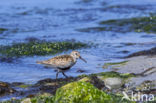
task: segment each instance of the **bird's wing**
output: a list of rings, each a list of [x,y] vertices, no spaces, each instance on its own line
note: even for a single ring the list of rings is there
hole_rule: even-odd
[[[62,56],[57,56],[53,58],[43,61],[42,62],[41,64],[50,65],[54,67],[61,68],[67,68],[73,66],[75,63],[73,58],[69,55],[60,55]]]

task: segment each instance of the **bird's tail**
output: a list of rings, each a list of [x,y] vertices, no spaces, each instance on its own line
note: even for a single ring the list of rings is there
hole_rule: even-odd
[[[43,61],[36,61],[37,64],[43,64]]]

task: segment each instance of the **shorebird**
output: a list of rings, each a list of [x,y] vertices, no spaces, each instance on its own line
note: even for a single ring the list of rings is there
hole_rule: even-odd
[[[73,51],[69,54],[71,55],[63,55],[57,56],[47,60],[43,61],[37,61],[38,64],[43,64],[43,65],[57,69],[56,78],[57,80],[58,75],[60,72],[67,78],[68,78],[67,74],[66,76],[64,72],[67,70],[68,70],[77,62],[77,58],[78,60],[79,58],[85,62],[87,63],[87,61],[81,57],[79,52],[77,51]]]

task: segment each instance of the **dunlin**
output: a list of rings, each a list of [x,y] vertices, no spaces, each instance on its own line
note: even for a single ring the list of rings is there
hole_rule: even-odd
[[[72,51],[70,55],[65,55],[57,56],[47,60],[43,61],[37,61],[38,64],[42,64],[49,67],[56,68],[57,69],[56,78],[57,80],[58,74],[61,72],[67,79],[68,75],[67,77],[64,72],[67,70],[68,70],[77,62],[77,58],[78,60],[79,58],[85,62],[87,61],[81,57],[79,52],[77,51]]]

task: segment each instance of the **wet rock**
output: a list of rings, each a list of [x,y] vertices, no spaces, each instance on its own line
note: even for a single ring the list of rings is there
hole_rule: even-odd
[[[106,63],[101,67],[103,68],[107,68],[111,66],[124,65],[129,61],[120,61],[122,62],[118,62]]]
[[[155,30],[156,25],[155,24],[156,20],[156,16],[150,15],[152,16],[147,17],[143,17],[124,19],[115,19],[117,20],[113,19],[111,20],[101,21],[99,24],[101,25],[99,26],[84,28],[77,29],[77,31],[84,32],[99,32],[108,31],[121,32],[123,33],[132,31],[139,32],[155,33],[156,33],[156,28]]]
[[[15,86],[24,85],[24,83],[20,82],[14,82],[13,81],[12,86]]]
[[[34,88],[38,88],[40,92],[44,93],[47,92],[45,93],[55,94],[55,93],[57,89],[58,88],[68,83],[73,81],[77,81],[78,79],[79,78],[70,77],[68,78],[62,78],[55,80],[57,79],[52,79],[48,78],[43,80],[38,81],[34,86]]]
[[[150,94],[149,93],[155,94],[156,92],[156,80],[153,81],[147,80],[145,81],[139,85],[137,87],[136,85],[136,90],[139,91],[146,93]]]
[[[102,76],[98,76],[99,79],[103,81],[106,87],[111,90],[114,89],[118,89],[124,86],[124,82],[122,78],[112,77],[114,78],[109,77],[111,78],[107,77],[109,78],[103,78]]]
[[[22,101],[20,102],[23,103],[32,103],[30,98],[27,98]]]
[[[120,88],[121,85],[122,87],[122,82],[119,78],[118,80],[119,77],[124,78],[122,79],[128,78],[127,74],[121,74],[114,72],[108,72],[104,73],[87,75],[80,77],[61,78],[57,80],[48,78],[43,80],[38,81],[37,83],[33,85],[26,89],[18,89],[21,91],[16,92],[16,96],[27,97],[26,99],[22,100],[23,102],[24,103],[30,102],[27,98],[30,98],[32,103],[39,103],[41,100],[43,103],[48,102],[52,103],[57,101],[58,102],[63,102],[64,100],[68,102],[74,102],[78,103],[83,102],[83,103],[87,102],[91,102],[91,101],[95,102],[110,103],[114,102],[118,103],[121,99],[120,97],[115,97],[106,93],[106,91],[102,91],[106,84],[107,87],[110,86],[112,90],[113,89],[118,89],[114,87],[111,85],[115,85],[115,86]],[[21,85],[27,85],[25,84],[16,82],[8,85],[4,84],[3,85],[3,86],[7,86],[11,85],[12,86],[18,87]],[[105,78],[108,77],[109,75],[109,80],[107,79]],[[113,84],[114,80],[116,84]],[[103,80],[103,76],[105,79],[106,80]],[[99,78],[100,75],[102,78]],[[114,77],[117,76],[116,78]],[[120,99],[115,99],[118,98]],[[127,103],[129,102],[124,102]]]
[[[80,81],[87,82],[91,82],[91,79],[89,77],[85,77],[79,80]]]
[[[34,94],[30,94],[25,97],[30,98],[32,98],[36,96]]]
[[[79,80],[79,81],[88,82],[95,86],[96,88],[101,89],[105,87],[104,83],[102,83],[104,82],[100,80],[96,77],[98,76],[92,75],[91,76],[85,77]]]
[[[131,54],[128,56],[127,55],[128,58],[131,57],[143,55],[156,55],[156,47],[153,48],[148,50],[141,51]]]
[[[106,94],[106,93],[99,90],[89,83],[85,82],[71,82],[73,83],[68,83],[68,84],[58,89],[54,98],[54,102],[60,102],[58,103],[66,101],[66,103],[74,102],[77,103],[86,103],[90,102],[101,103],[99,102],[104,103],[112,103],[113,101],[110,95]]]
[[[80,69],[76,71],[79,73],[84,73],[85,71],[86,70],[82,70]]]
[[[17,58],[23,56],[28,56],[43,55],[54,54],[69,50],[74,50],[80,48],[84,48],[89,47],[89,45],[85,43],[77,42],[64,42],[66,41],[61,42],[57,42],[43,41],[45,42],[41,41],[36,41],[38,42],[30,41],[32,42],[22,43],[15,43],[11,45],[0,45],[0,52],[2,55],[6,55],[8,57],[15,57]]]
[[[36,85],[42,85],[46,83],[51,83],[57,81],[55,79],[47,78],[48,79],[44,79],[37,82]]]
[[[28,88],[34,85],[32,84],[26,84],[22,82],[14,82],[10,84],[12,85],[10,86],[21,88],[25,88],[23,89]]]
[[[12,89],[8,83],[2,82],[0,80],[0,96],[7,94],[10,94],[15,92],[15,90],[13,88]]]

